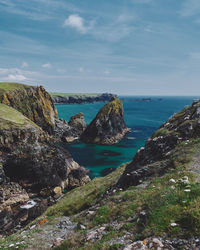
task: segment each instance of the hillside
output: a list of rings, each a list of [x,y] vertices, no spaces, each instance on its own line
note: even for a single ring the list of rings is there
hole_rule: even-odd
[[[0,103],[2,103],[10,106],[21,112],[24,115],[41,127],[46,131],[52,134],[54,129],[55,123],[55,119],[57,119],[57,111],[49,94],[42,86],[38,87],[25,85],[17,83],[4,83],[0,82]]]
[[[138,151],[132,162],[122,166],[108,176],[95,179],[86,185],[69,192],[55,205],[49,208],[43,215],[22,231],[2,241],[1,246],[7,248],[10,244],[19,245],[24,248],[49,249],[52,245],[56,246],[62,243],[57,249],[154,249],[199,249],[200,245],[200,174],[199,164],[200,160],[199,108],[200,102],[194,102],[193,105],[176,114],[167,121],[152,137],[147,140],[145,148]]]

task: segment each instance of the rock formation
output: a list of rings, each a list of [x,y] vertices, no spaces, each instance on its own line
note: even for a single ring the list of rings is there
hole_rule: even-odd
[[[5,83],[0,83],[0,117],[0,231],[5,233],[17,225],[26,223],[32,219],[40,215],[61,193],[65,189],[69,190],[82,185],[90,181],[86,170],[73,160],[70,154],[64,149],[56,144],[55,131],[57,116],[57,112],[52,101],[50,96],[43,87],[32,87],[19,84]],[[37,206],[27,213],[20,207],[30,199],[37,196]],[[63,120],[61,124],[66,124]]]
[[[102,102],[106,102],[110,101],[112,97],[116,97],[116,95],[108,93],[99,94],[93,95],[95,94],[75,94],[70,96],[69,94],[65,95],[60,95],[56,93],[52,93],[54,94],[51,94],[52,98],[54,102],[54,103],[59,104],[78,104],[87,103]]]
[[[21,112],[24,115],[34,122],[44,130],[52,134],[53,134],[55,124],[55,120],[57,117],[57,111],[49,94],[42,86],[38,87],[30,86],[14,83],[0,83],[0,103],[2,103],[10,106]]]
[[[111,145],[119,141],[123,138],[125,134],[129,132],[129,130],[126,126],[124,119],[123,105],[120,99],[113,97],[110,102],[105,105],[98,113],[95,118],[89,125],[86,129],[81,136],[81,140],[87,143],[93,143],[100,144]]]
[[[83,113],[79,113],[71,117],[69,123],[60,119],[56,119],[54,131],[54,135],[58,138],[59,138],[64,142],[72,142],[77,139],[79,139],[80,135],[83,133],[87,126],[87,125],[85,122]]]
[[[171,160],[174,153],[178,145],[184,142],[187,144],[190,139],[198,138],[200,135],[200,101],[195,101],[192,106],[186,107],[185,109],[171,117],[167,122],[162,125],[160,129],[153,134],[147,141],[144,148],[140,148],[134,157],[132,162],[127,166],[125,171],[119,180],[118,186],[125,188],[132,185],[137,185],[143,182],[147,177],[164,174],[169,168],[173,168],[173,164]]]

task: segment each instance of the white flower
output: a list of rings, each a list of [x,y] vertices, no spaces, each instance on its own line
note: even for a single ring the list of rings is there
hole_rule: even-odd
[[[169,187],[173,190],[175,189],[175,186],[173,186]]]
[[[190,192],[192,190],[188,189],[185,189],[184,192]]]
[[[15,244],[10,244],[9,247],[13,247],[14,245]]]
[[[174,179],[170,179],[169,182],[172,183],[176,183],[176,182]]]
[[[174,227],[178,225],[178,224],[173,222],[174,223],[169,224],[173,227]]]

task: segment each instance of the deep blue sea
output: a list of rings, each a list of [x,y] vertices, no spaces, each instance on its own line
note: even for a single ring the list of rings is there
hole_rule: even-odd
[[[85,167],[91,171],[90,174],[91,178],[97,177],[101,176],[101,171],[106,168],[116,168],[126,162],[131,161],[137,150],[145,144],[146,139],[152,135],[154,131],[158,129],[170,116],[179,111],[188,105],[192,105],[193,99],[199,99],[199,97],[151,97],[152,101],[142,101],[142,99],[148,97],[138,96],[120,96],[123,102],[124,108],[125,120],[128,127],[131,128],[131,132],[118,144],[111,146],[102,146],[90,144],[85,144],[80,142],[76,142],[69,144],[65,143],[64,147],[70,152],[73,157],[80,165]],[[63,105],[57,105],[57,108],[59,117],[69,121],[70,117],[76,113],[83,112],[87,123],[90,123],[100,109],[106,103],[96,103],[92,104],[85,104]]]

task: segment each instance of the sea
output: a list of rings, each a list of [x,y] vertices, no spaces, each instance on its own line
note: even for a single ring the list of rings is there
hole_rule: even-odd
[[[193,101],[200,98],[199,96],[187,97],[176,97],[154,96],[150,97],[142,96],[120,96],[120,98],[123,102],[124,110],[124,116],[126,124],[132,131],[126,135],[125,138],[115,145],[110,146],[87,144],[77,141],[70,143],[64,143],[63,147],[67,149],[71,154],[75,161],[89,170],[90,170],[89,176],[93,178],[102,176],[102,171],[107,168],[116,168],[123,164],[131,161],[140,147],[144,147],[146,140],[171,116],[175,113],[180,111],[185,107],[192,104]],[[69,121],[70,117],[80,112],[84,113],[85,121],[89,124],[94,118],[100,109],[106,103],[100,102],[96,103],[63,105],[56,105],[59,118]]]

